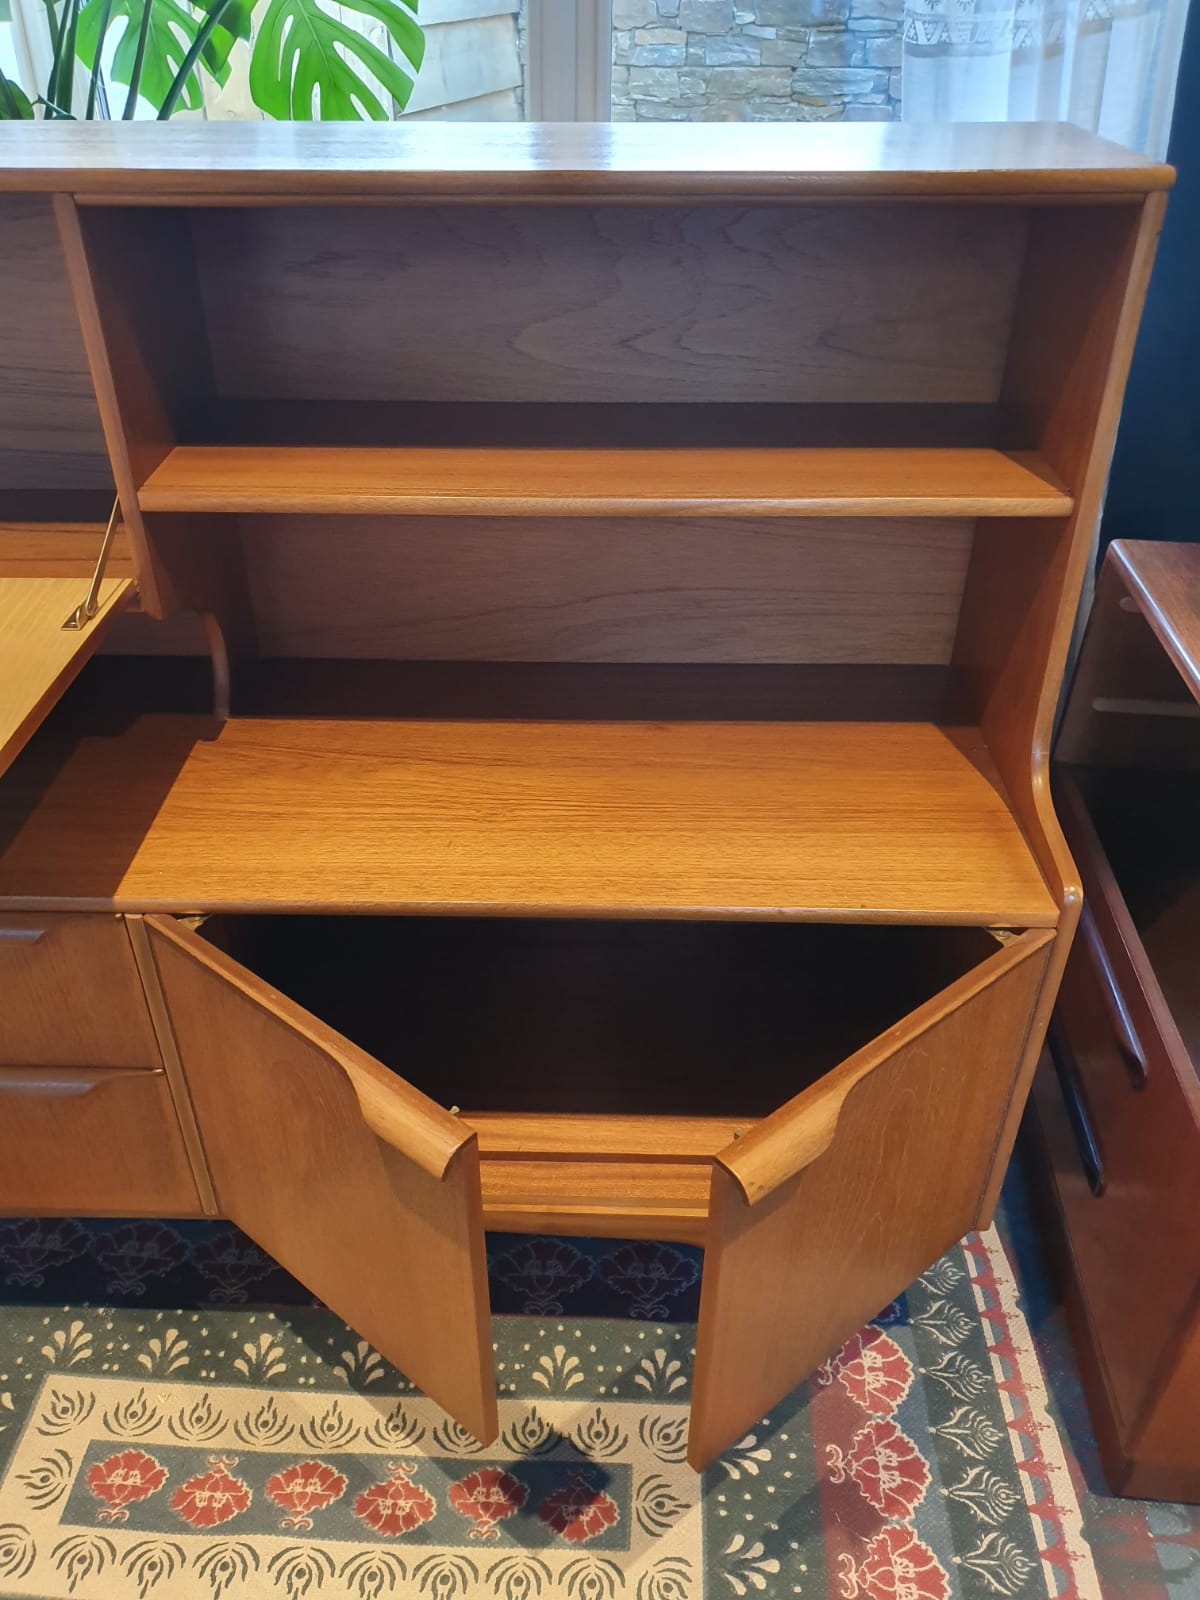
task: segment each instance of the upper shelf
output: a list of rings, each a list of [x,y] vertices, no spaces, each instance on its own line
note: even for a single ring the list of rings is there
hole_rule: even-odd
[[[389,124],[80,123],[0,123],[0,190],[72,191],[80,201],[227,205],[249,200],[349,201],[376,198],[452,201],[557,200],[819,200],[829,197],[1039,198],[1135,195],[1170,186],[1174,170],[1066,124],[746,124],[698,125],[393,123]]]
[[[240,717],[219,725],[200,715],[144,715],[98,730],[90,717],[60,746],[34,753],[0,791],[0,836],[11,840],[0,862],[0,897],[29,909],[52,900],[87,908],[187,911],[232,909],[943,923],[1025,927],[1054,925],[1058,912],[992,774],[978,731],[917,722],[760,722],[459,719],[331,720],[310,715]]]
[[[268,446],[183,445],[172,449],[139,490],[144,511],[271,513],[383,513],[516,516],[946,516],[1059,516],[1071,511],[1072,499],[1037,457],[989,449],[585,448],[313,448]]]

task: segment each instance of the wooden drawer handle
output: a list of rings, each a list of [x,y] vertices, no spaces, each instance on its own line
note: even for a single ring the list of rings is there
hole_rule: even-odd
[[[1047,1036],[1047,1045],[1063,1097],[1084,1174],[1091,1193],[1098,1198],[1105,1194],[1106,1176],[1102,1154],[1083,1094],[1077,1065],[1058,1027],[1052,1024]]]
[[[1137,1089],[1145,1088],[1148,1074],[1145,1054],[1091,910],[1085,902],[1081,915],[1080,928],[1099,978],[1109,1016],[1116,1035],[1118,1048],[1133,1086]]]
[[[103,1084],[121,1078],[152,1079],[162,1074],[139,1069],[10,1067],[0,1069],[0,1095],[49,1098],[72,1098],[84,1096]]]

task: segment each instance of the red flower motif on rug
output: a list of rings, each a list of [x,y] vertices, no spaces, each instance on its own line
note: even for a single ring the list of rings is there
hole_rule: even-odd
[[[308,1529],[313,1526],[311,1512],[327,1507],[341,1497],[347,1487],[347,1478],[327,1463],[312,1460],[292,1465],[270,1476],[265,1484],[268,1497],[289,1513],[281,1521],[281,1526]]]
[[[540,1520],[571,1542],[582,1543],[596,1537],[619,1520],[619,1508],[609,1495],[593,1485],[587,1471],[572,1472],[569,1484],[553,1492],[539,1505],[537,1514]]]
[[[821,1368],[823,1383],[830,1383],[835,1376],[851,1398],[871,1415],[890,1415],[906,1396],[913,1382],[914,1373],[912,1365],[896,1341],[880,1329],[868,1327],[853,1335],[838,1354]]]
[[[194,1528],[211,1528],[226,1522],[245,1511],[251,1503],[252,1492],[244,1481],[232,1475],[231,1470],[236,1464],[236,1457],[217,1457],[209,1457],[210,1471],[194,1477],[175,1491],[170,1502],[171,1507]]]
[[[950,1588],[948,1575],[930,1548],[907,1527],[892,1526],[882,1530],[871,1541],[865,1558],[844,1588],[849,1595],[867,1596],[871,1600],[949,1600]]]
[[[926,1492],[931,1478],[929,1465],[912,1440],[890,1419],[874,1419],[856,1434],[845,1462],[846,1469],[868,1502],[884,1517],[901,1519],[909,1517]]]
[[[477,1526],[471,1530],[471,1538],[484,1539],[499,1534],[499,1522],[517,1512],[524,1504],[528,1496],[528,1485],[500,1468],[484,1467],[473,1472],[463,1479],[451,1485],[448,1494],[451,1505],[462,1515],[474,1520]]]
[[[168,1472],[158,1461],[141,1450],[129,1449],[110,1456],[103,1462],[93,1464],[88,1470],[86,1480],[91,1493],[106,1503],[99,1513],[101,1520],[113,1522],[127,1520],[129,1505],[158,1491],[166,1481]]]
[[[411,1481],[417,1468],[397,1463],[390,1465],[388,1478],[359,1494],[354,1505],[354,1515],[378,1533],[391,1536],[410,1532],[433,1518],[436,1512],[435,1499],[423,1488]]]

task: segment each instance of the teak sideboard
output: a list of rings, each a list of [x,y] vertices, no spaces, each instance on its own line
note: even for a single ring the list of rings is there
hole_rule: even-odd
[[[1046,752],[1114,427],[1171,171],[1066,127],[145,126],[58,124],[0,129],[0,822],[0,1207],[9,1211],[229,1216],[483,1441],[496,1435],[484,1229],[691,1240],[706,1250],[689,1441],[694,1466],[708,1462],[956,1239],[990,1218],[1078,914],[1080,891],[1047,791]],[[90,615],[63,629],[87,592],[115,485],[121,512]]]

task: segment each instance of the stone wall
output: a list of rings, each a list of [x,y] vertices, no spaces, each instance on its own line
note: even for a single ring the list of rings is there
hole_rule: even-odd
[[[902,0],[613,0],[614,32],[612,115],[618,121],[896,120],[900,113]]]

